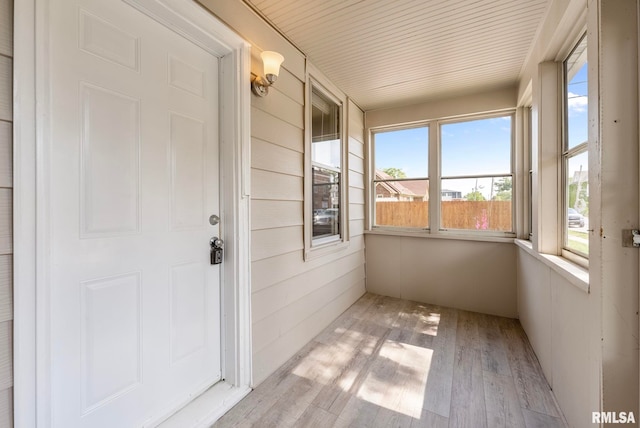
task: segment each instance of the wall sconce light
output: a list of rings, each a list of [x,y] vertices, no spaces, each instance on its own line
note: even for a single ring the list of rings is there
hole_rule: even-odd
[[[262,51],[261,56],[263,63],[265,77],[257,76],[252,79],[252,83],[251,85],[253,93],[261,97],[268,95],[268,87],[272,85],[277,79],[279,74],[280,66],[284,60],[284,57],[279,53],[272,51]]]

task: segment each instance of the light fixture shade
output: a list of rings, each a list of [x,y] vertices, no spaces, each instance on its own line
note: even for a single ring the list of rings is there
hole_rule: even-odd
[[[264,67],[264,72],[265,76],[273,75],[277,77],[279,74],[280,66],[284,60],[283,56],[277,52],[273,51],[262,51],[261,56]]]

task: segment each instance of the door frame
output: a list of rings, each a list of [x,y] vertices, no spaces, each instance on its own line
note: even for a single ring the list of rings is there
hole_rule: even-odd
[[[48,184],[44,179],[49,167],[49,109],[48,16],[49,0],[15,1],[14,14],[14,270],[14,419],[16,426],[51,426],[51,374],[49,345],[51,338],[49,327],[50,303],[49,289],[50,229],[48,218]],[[206,10],[191,0],[122,0],[220,58],[220,188],[221,217],[224,222],[225,260],[222,271],[221,315],[222,319],[222,381],[200,396],[199,402],[206,401],[206,406],[196,406],[193,400],[187,407],[198,408],[186,424],[193,426],[207,425],[219,417],[249,392],[252,380],[250,296],[250,82],[251,46]]]

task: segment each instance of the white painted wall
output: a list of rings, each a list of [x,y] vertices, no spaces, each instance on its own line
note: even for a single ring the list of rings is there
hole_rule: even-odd
[[[478,312],[516,318],[516,254],[514,245],[510,243],[486,242],[367,234],[365,238],[367,291],[379,294]]]
[[[497,111],[515,108],[517,91],[515,87],[487,92],[482,92],[443,99],[435,100],[408,106],[367,111],[365,115],[365,124],[367,129],[376,127],[436,119],[493,111]]]
[[[589,0],[588,33],[590,73],[598,84],[590,89],[589,99],[596,99],[595,109],[589,108],[589,123],[598,125],[590,127],[589,142],[589,182],[597,184],[590,188],[590,205],[595,233],[591,234],[590,252],[594,259],[590,265],[590,284],[595,306],[601,311],[601,341],[591,339],[595,346],[600,345],[602,354],[602,406],[605,411],[632,411],[639,416],[638,297],[640,258],[638,249],[622,247],[622,229],[638,228],[640,224],[639,150],[638,137],[638,2],[634,0]]]
[[[13,0],[0,0],[0,427],[8,427],[13,426],[13,305],[13,233],[12,214],[13,208],[12,191],[13,187],[12,150],[13,142],[12,133],[13,109],[12,105],[13,45]]]
[[[252,97],[251,121],[252,125],[251,180],[253,372],[254,384],[258,384],[308,342],[364,293],[364,240],[363,236],[364,212],[364,181],[363,112],[350,101],[344,111],[348,116],[349,244],[343,250],[307,261],[303,257],[305,227],[303,210],[304,166],[304,131],[306,58],[239,0],[224,1],[205,0],[201,3],[252,44],[253,73],[263,75],[259,54],[263,50],[274,50],[283,54],[285,58],[280,76],[266,98]]]
[[[633,411],[638,419],[638,285],[639,257],[637,249],[622,248],[621,229],[639,227],[638,126],[638,5],[636,0],[588,0],[570,0],[554,0],[522,76],[518,99],[524,98],[528,85],[534,84],[534,175],[543,174],[534,181],[546,187],[546,197],[534,191],[534,205],[541,207],[533,213],[534,227],[533,250],[518,249],[517,260],[518,306],[519,317],[570,426],[591,426],[591,411]],[[555,186],[557,172],[548,151],[558,150],[554,144],[543,146],[558,140],[559,131],[550,110],[557,110],[557,101],[552,98],[553,80],[560,70],[557,66],[586,25],[588,29],[590,86],[589,90],[590,214],[591,235],[588,280],[589,294],[542,261],[536,250],[559,255],[558,231],[547,226],[559,215],[554,208],[559,200],[550,189]]]
[[[594,334],[590,328],[591,311],[589,301],[589,294],[575,286],[554,270],[523,249],[517,248],[517,287],[519,319],[537,356],[548,381],[570,426],[589,426],[591,419],[591,394],[589,383],[589,376],[592,372],[589,355],[590,337]]]

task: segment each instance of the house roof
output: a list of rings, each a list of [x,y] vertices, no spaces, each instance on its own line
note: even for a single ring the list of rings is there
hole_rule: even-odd
[[[408,180],[404,181],[388,181],[380,183],[379,184],[387,188],[390,192],[407,196],[412,196],[423,197],[428,196],[429,185],[427,180]],[[381,170],[376,169],[375,171],[376,179],[381,180],[393,180],[393,177]]]
[[[412,0],[242,0],[260,14],[291,41],[335,84],[365,110],[414,104],[425,100],[515,86],[519,78],[549,4],[549,0],[458,0],[436,1]]]
[[[426,180],[416,180],[414,181],[403,181],[402,184],[416,195],[421,196],[427,196],[429,189],[429,182]]]

